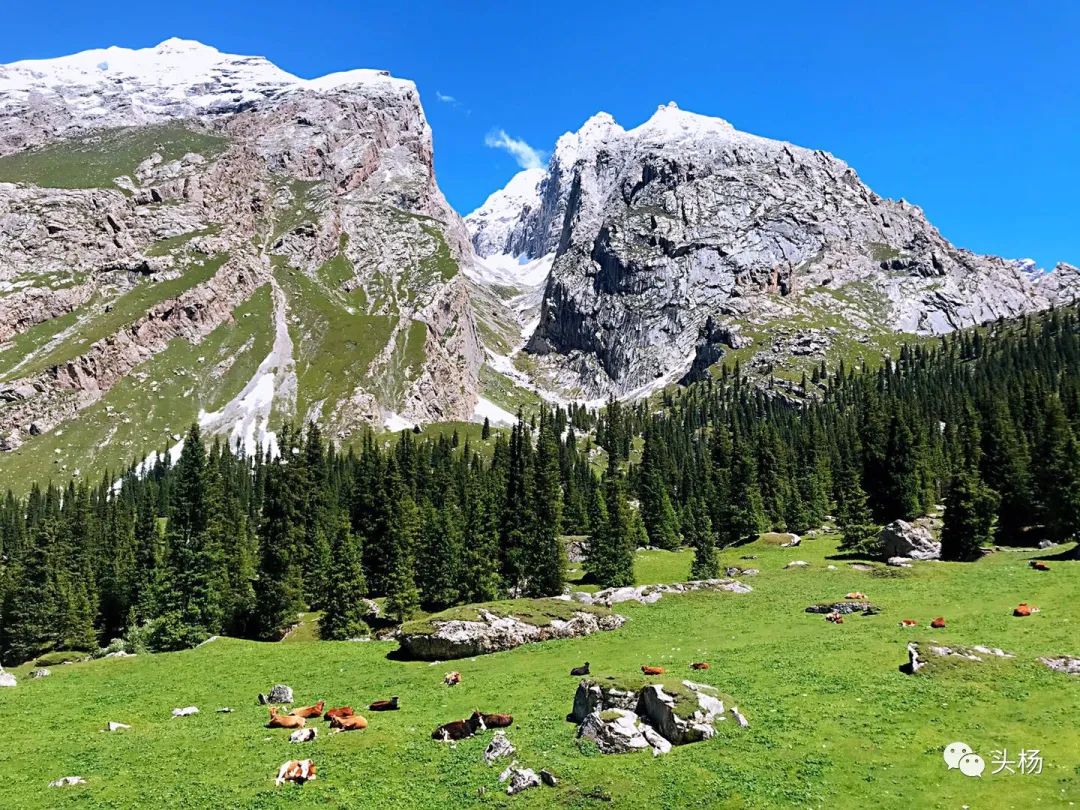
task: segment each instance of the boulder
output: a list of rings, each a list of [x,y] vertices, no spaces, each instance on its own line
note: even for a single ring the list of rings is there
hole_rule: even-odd
[[[175,708],[172,711],[172,717],[181,717],[193,715],[199,713],[199,709],[195,706],[187,706],[189,707]]]
[[[896,556],[887,558],[886,563],[888,566],[902,568],[911,568],[912,566],[909,558]]]
[[[723,718],[724,704],[716,697],[708,693],[708,687],[684,681],[691,695],[673,695],[666,693],[661,685],[648,685],[642,690],[640,711],[666,740],[675,745],[680,745],[712,738],[715,732],[712,722]]]
[[[1052,547],[1055,545],[1052,541],[1044,539],[1044,540],[1039,541],[1038,546],[1039,549],[1047,549]]]
[[[653,604],[666,594],[674,594],[705,590],[723,591],[743,594],[752,592],[752,588],[736,580],[728,578],[717,578],[668,584],[658,584],[604,589],[592,594],[572,593],[571,598],[575,600],[609,607],[622,602],[633,601],[643,604]],[[754,575],[758,572],[753,569],[749,569]]]
[[[804,568],[809,566],[809,563],[807,561],[799,560],[795,560],[788,563],[784,566],[785,569]]]
[[[47,677],[51,675],[51,671],[47,668],[40,667],[31,671],[30,676],[33,679],[37,679]]]
[[[111,659],[120,658],[135,657],[135,654],[122,650],[111,652],[104,655],[103,658]]]
[[[104,731],[113,732],[121,730],[126,730],[132,727],[130,725],[114,721],[109,721]]]
[[[594,741],[601,752],[610,754],[627,753],[653,747],[645,735],[645,727],[638,715],[632,711],[621,709],[609,709],[603,711],[597,710],[585,717],[578,730],[578,737]]]
[[[882,550],[882,556],[886,559],[899,557],[922,560],[939,559],[941,554],[941,544],[935,540],[932,528],[936,525],[934,520],[929,518],[921,518],[913,522],[896,520],[882,528],[879,534],[879,544]]]
[[[69,786],[73,785],[86,784],[86,780],[80,776],[67,776],[54,780],[49,783],[49,787],[54,788]]]
[[[585,539],[575,539],[567,542],[566,547],[567,558],[570,563],[578,564],[584,562],[588,548],[588,541]]]
[[[293,703],[293,691],[291,687],[283,684],[276,684],[265,697],[260,694],[260,703],[279,704],[289,704]]]
[[[510,742],[503,731],[497,731],[485,750],[484,755],[485,762],[490,766],[498,759],[511,756],[515,751],[514,747]]]
[[[925,667],[931,657],[953,657],[975,662],[982,662],[986,657],[1013,658],[1014,655],[998,648],[981,645],[976,645],[969,647],[958,646],[928,645],[924,647],[915,641],[907,643],[908,662],[900,666],[900,670],[906,674],[915,674]]]
[[[479,608],[479,620],[429,620],[435,628],[434,632],[410,633],[404,627],[398,639],[402,651],[410,657],[425,660],[448,660],[492,653],[514,648],[528,643],[584,636],[597,632],[617,629],[627,620],[618,614],[583,611],[574,612],[569,619],[551,618],[547,624],[533,623],[512,615],[500,616],[484,608]]]
[[[640,698],[639,691],[627,689],[611,680],[596,681],[589,679],[582,679],[575,694],[571,718],[575,722],[582,723],[586,716],[596,711],[611,709],[620,709],[628,711],[636,711]]]
[[[15,676],[11,673],[4,671],[0,666],[0,687],[15,687],[17,683]]]
[[[1051,669],[1069,675],[1080,676],[1080,657],[1062,655],[1054,657],[1042,657],[1038,660]]]
[[[499,784],[508,782],[506,791],[508,795],[513,795],[533,787],[540,786],[541,782],[539,775],[530,768],[520,768],[515,761],[499,776]]]

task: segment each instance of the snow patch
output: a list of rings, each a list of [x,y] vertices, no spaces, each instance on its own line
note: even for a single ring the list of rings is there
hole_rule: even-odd
[[[473,415],[473,421],[482,423],[486,418],[491,425],[508,426],[513,426],[517,421],[517,416],[499,406],[493,402],[483,397],[479,397]]]

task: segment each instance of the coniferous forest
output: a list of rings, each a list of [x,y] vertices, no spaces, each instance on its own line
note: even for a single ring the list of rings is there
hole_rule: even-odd
[[[0,509],[0,660],[15,663],[55,650],[93,650],[118,637],[131,647],[161,651],[189,647],[214,634],[276,639],[306,610],[321,610],[321,635],[341,639],[366,635],[367,597],[385,597],[385,614],[398,621],[425,610],[516,595],[541,596],[562,593],[567,572],[561,534],[590,536],[584,570],[600,586],[633,584],[633,553],[639,545],[694,548],[688,579],[717,576],[716,549],[774,529],[802,533],[835,519],[847,549],[872,555],[879,525],[898,518],[915,518],[944,503],[943,558],[976,561],[984,544],[1028,545],[1077,537],[1080,526],[1080,315],[1072,309],[960,333],[905,349],[878,369],[819,367],[796,398],[764,387],[726,365],[718,378],[636,403],[611,402],[598,413],[577,407],[544,409],[475,448],[455,433],[422,439],[407,431],[390,441],[369,435],[355,446],[337,449],[313,426],[280,428],[277,453],[244,454],[191,429],[175,464],[161,453],[154,462],[93,483],[35,484],[24,499],[8,494]]]

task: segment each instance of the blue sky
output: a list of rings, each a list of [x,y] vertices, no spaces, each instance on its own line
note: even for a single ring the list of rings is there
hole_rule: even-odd
[[[438,179],[451,204],[466,214],[518,169],[511,152],[491,145],[500,130],[540,151],[550,150],[558,136],[603,109],[629,128],[648,118],[659,103],[675,100],[682,108],[726,118],[740,129],[830,151],[847,161],[876,192],[920,204],[948,239],[970,249],[1013,257],[1031,256],[1047,267],[1060,259],[1080,264],[1080,4],[1056,0],[1022,2],[789,2],[665,4],[624,0],[620,3],[550,0],[541,4],[501,2],[198,2],[158,4],[117,0],[104,7],[79,1],[8,4],[0,37],[0,61],[51,56],[113,44],[142,48],[173,36],[197,39],[229,52],[265,55],[286,70],[307,77],[352,67],[378,67],[417,81],[434,133]]]

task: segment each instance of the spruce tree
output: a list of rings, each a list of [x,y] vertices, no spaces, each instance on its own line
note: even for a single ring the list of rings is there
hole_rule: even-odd
[[[719,576],[720,566],[716,545],[716,540],[710,517],[703,501],[699,498],[695,498],[689,504],[684,522],[684,537],[694,549],[694,556],[690,570],[690,579],[694,580],[715,578]]]
[[[348,519],[342,514],[338,519],[331,549],[331,564],[334,575],[328,583],[325,609],[319,623],[320,638],[331,640],[346,640],[366,636],[369,630],[364,618],[368,608],[364,598],[368,590],[362,567],[359,543],[351,531]]]
[[[558,439],[550,412],[545,407],[541,412],[529,502],[531,512],[524,558],[527,567],[525,593],[531,596],[551,596],[561,594],[565,583],[566,565],[565,552],[559,535],[561,528],[562,492],[560,480]]]
[[[388,489],[391,500],[388,525],[386,553],[387,560],[385,586],[386,600],[385,608],[387,615],[400,623],[414,616],[420,606],[420,597],[415,578],[415,549],[420,528],[420,520],[417,507],[396,466],[392,466],[389,473],[390,479]]]
[[[666,482],[668,478],[664,466],[660,443],[655,426],[646,429],[642,458],[639,473],[639,483],[638,488],[641,513],[651,545],[670,550],[677,548],[680,542],[678,522],[668,491]]]
[[[626,498],[625,485],[615,459],[609,455],[609,465],[604,479],[602,491],[603,499],[593,507],[593,520],[600,525],[599,530],[595,529],[589,541],[583,568],[588,576],[602,588],[630,586],[634,584],[634,544],[631,511]],[[597,499],[602,493],[598,490],[596,494]]]
[[[997,495],[982,483],[976,473],[964,470],[953,478],[947,498],[941,537],[941,559],[952,561],[972,561],[981,558],[981,547],[990,540],[994,515],[997,507]]]

